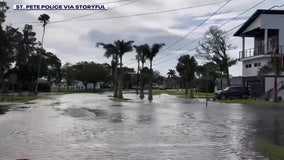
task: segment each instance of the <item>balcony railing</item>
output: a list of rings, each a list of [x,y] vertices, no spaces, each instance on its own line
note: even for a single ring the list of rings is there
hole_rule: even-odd
[[[267,46],[267,50],[265,53],[265,46],[263,45],[264,46],[259,46],[254,48],[248,49],[245,50],[243,54],[243,51],[240,51],[239,54],[239,58],[241,59],[255,56],[262,55],[268,55],[272,53],[274,50],[276,54],[280,54],[284,55],[284,47],[283,45],[273,46]]]

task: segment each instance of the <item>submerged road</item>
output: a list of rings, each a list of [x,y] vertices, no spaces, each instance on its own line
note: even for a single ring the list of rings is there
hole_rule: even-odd
[[[114,102],[110,100],[107,94],[68,94],[66,95],[48,96],[33,103],[12,106],[9,110],[1,111],[0,120],[0,159],[17,159],[22,158],[46,160],[106,159],[160,159],[209,160],[213,159],[224,160],[253,159],[258,160],[265,159],[255,148],[256,139],[264,137],[272,139],[279,143],[283,143],[284,113],[284,108],[261,107],[255,106],[246,106],[235,104],[222,104],[210,102],[208,108],[203,101],[183,99],[167,95],[155,96],[152,104],[145,100],[139,100],[136,95],[132,94],[125,95],[125,98],[133,99],[126,102]]]

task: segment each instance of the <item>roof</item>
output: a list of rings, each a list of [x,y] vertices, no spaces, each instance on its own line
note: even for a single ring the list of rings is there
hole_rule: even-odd
[[[264,10],[260,9],[256,11],[237,31],[238,32],[235,32],[234,36],[240,36],[241,33],[255,20],[262,14],[284,14],[284,10]]]

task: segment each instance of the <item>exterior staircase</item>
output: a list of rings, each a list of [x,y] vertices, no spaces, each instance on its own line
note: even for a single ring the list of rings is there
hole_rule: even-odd
[[[278,98],[279,97],[281,97],[283,101],[284,99],[284,81],[281,81],[277,83]],[[265,93],[263,94],[265,95],[261,96],[261,98],[267,100],[267,101],[270,100],[270,101],[273,100],[274,92],[274,88],[272,88]],[[282,94],[279,94],[280,93]]]

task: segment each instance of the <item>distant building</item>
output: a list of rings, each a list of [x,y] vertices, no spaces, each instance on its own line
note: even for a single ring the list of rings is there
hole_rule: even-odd
[[[242,68],[243,70],[243,85],[251,88],[252,94],[256,97],[260,97],[269,93],[270,93],[270,98],[272,97],[271,93],[274,87],[273,73],[262,76],[258,76],[258,72],[261,67],[268,64],[271,58],[270,54],[274,51],[278,55],[282,62],[282,67],[284,67],[284,10],[257,10],[238,30],[234,35],[235,36],[242,37],[242,51],[239,52],[239,57],[243,64]],[[284,72],[278,79],[278,96],[281,96],[284,100],[284,91],[283,87],[284,77]],[[254,47],[249,49],[246,48],[246,41],[245,41],[247,37],[254,38]]]

